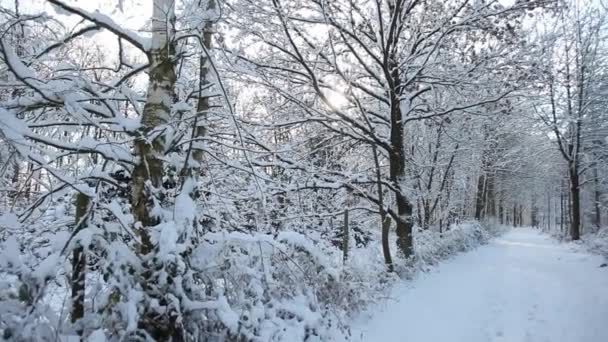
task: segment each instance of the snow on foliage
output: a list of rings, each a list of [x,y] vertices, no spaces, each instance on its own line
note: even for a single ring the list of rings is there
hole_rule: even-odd
[[[143,34],[96,9],[86,10],[63,0],[46,0],[62,13],[45,13],[43,8],[21,8],[22,0],[0,10],[0,333],[9,341],[55,341],[62,338],[98,341],[327,341],[337,334],[349,335],[351,318],[371,303],[381,300],[392,285],[452,255],[476,247],[501,230],[475,222],[497,222],[516,225],[564,222],[567,210],[595,202],[593,218],[585,211],[581,223],[602,226],[602,189],[606,189],[605,116],[598,94],[606,76],[597,31],[605,19],[590,7],[575,13],[587,19],[561,22],[575,16],[554,14],[562,8],[545,7],[545,1],[517,1],[505,7],[498,1],[380,1],[373,7],[368,0],[309,1],[303,8],[301,0],[152,0]],[[525,21],[541,12],[551,19],[550,32],[529,31]],[[574,70],[560,70],[572,57],[581,62]],[[554,51],[559,46],[578,47],[584,41],[581,51]],[[119,2],[117,6],[137,7],[137,2]]]
[[[608,263],[608,226],[600,229],[591,231],[583,234],[580,241],[572,241],[569,236],[565,235],[565,233],[556,229],[546,232],[556,239],[572,244],[576,248],[582,248],[605,257]]]
[[[588,245],[591,251],[595,252],[604,256],[608,259],[608,227],[600,230],[594,234],[583,235],[583,239]]]
[[[337,336],[348,336],[352,318],[370,304],[382,300],[399,277],[386,272],[376,244],[353,249],[351,258],[344,265],[341,251],[317,234],[306,236],[293,232],[284,232],[276,236],[259,233],[206,233],[191,253],[189,274],[183,274],[180,287],[184,295],[180,300],[183,324],[192,337],[214,335],[220,340],[238,337],[245,341],[328,341]],[[3,333],[13,339],[38,341],[53,340],[55,334],[71,336],[66,310],[68,289],[58,276],[62,273],[61,259],[53,247],[39,258],[27,258],[20,250],[24,246],[13,237],[4,242],[0,262],[2,310],[0,316]],[[144,295],[138,287],[117,289],[122,286],[106,277],[103,265],[111,267],[111,273],[118,277],[125,268],[139,267],[139,259],[121,243],[115,242],[105,247],[104,259],[88,278],[96,284],[87,294],[87,300],[104,318],[93,312],[84,318],[92,341],[116,341],[137,330],[137,323],[142,313],[140,306]],[[410,274],[438,261],[486,242],[496,232],[473,222],[454,226],[443,234],[427,231],[416,234],[416,256],[405,271]],[[165,224],[160,233],[159,256],[169,266],[172,256],[183,252],[175,235],[166,236],[168,230],[178,231],[181,221]],[[122,292],[125,299],[119,299],[116,291]]]
[[[468,251],[486,242],[492,237],[505,231],[507,227],[498,225],[484,224],[473,221],[464,223],[455,226],[446,232],[441,233],[430,230],[424,230],[415,235],[415,247],[417,259],[427,264],[434,264],[438,261],[456,253]]]

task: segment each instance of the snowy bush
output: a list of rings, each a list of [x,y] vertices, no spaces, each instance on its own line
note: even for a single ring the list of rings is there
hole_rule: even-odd
[[[475,221],[470,221],[454,226],[450,229],[444,232],[440,232],[432,230],[420,230],[414,235],[415,253],[416,258],[415,265],[419,267],[435,264],[439,261],[457,253],[467,251],[487,242],[492,237],[501,234],[507,228],[504,226],[486,223],[482,223]]]
[[[604,256],[608,258],[608,228],[602,228],[597,233],[591,234],[583,235],[583,239],[589,247],[591,251],[595,252]]]
[[[370,304],[386,298],[392,285],[399,280],[396,273],[386,272],[377,241],[353,249],[350,257],[344,264],[342,252],[332,244],[331,240],[314,233],[308,236],[293,232],[284,232],[276,235],[236,232],[211,232],[202,236],[187,258],[189,265],[174,265],[179,269],[173,275],[176,285],[163,287],[175,295],[177,286],[183,294],[181,298],[173,297],[181,315],[175,322],[182,325],[186,340],[225,341],[328,341],[337,336],[348,336],[350,320]],[[65,240],[48,241],[35,253],[23,253],[16,238],[10,238],[3,243],[1,263],[2,280],[0,290],[0,328],[6,339],[17,341],[55,341],[57,336],[72,335],[77,327],[68,323],[69,285],[63,278],[66,260],[58,254]],[[117,341],[132,335],[142,310],[138,305],[143,298],[139,285],[127,281],[128,267],[137,267],[137,258],[116,242],[106,248],[105,257],[95,261],[97,266],[88,276],[90,290],[87,294],[87,303],[92,309],[79,324],[94,341]],[[454,226],[446,232],[420,231],[415,237],[417,254],[408,268],[408,274],[460,252],[476,247],[496,233],[495,228],[470,222]]]
[[[587,232],[582,235],[580,240],[574,243],[580,245],[594,253],[602,255],[608,258],[608,226],[593,232]],[[549,235],[558,240],[564,242],[572,242],[571,237],[562,231],[556,230],[547,231]]]

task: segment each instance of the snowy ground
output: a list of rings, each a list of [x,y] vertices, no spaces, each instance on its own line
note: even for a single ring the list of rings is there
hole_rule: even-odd
[[[608,341],[608,267],[600,267],[604,261],[602,257],[591,255],[570,245],[561,244],[533,229],[522,228],[514,230],[486,245],[441,264],[435,271],[424,275],[394,291],[395,300],[387,302],[383,307],[373,309],[352,325],[358,328],[353,332],[353,341],[382,342],[555,342],[599,342]]]

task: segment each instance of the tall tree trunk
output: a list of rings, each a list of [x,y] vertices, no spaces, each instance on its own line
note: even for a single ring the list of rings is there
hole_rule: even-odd
[[[75,323],[80,319],[84,317],[85,278],[86,276],[86,256],[84,248],[79,242],[78,245],[72,252],[72,266],[71,289],[72,308],[71,309],[71,322]],[[76,224],[74,234],[75,234],[86,226],[88,220],[87,215],[90,199],[87,195],[79,192],[76,196],[76,201],[75,205],[76,209],[75,222]],[[82,336],[83,332],[80,328],[77,333]]]
[[[382,227],[381,228],[381,233],[383,256],[389,272],[393,272],[394,268],[390,251],[389,235],[390,231],[391,219],[387,214],[384,205],[381,172],[377,150],[376,150],[375,146],[372,146],[372,151],[376,170],[378,201],[379,208]]]
[[[423,199],[424,216],[422,220],[422,228],[426,230],[430,227],[431,217],[431,208],[430,203],[428,199]]]
[[[600,207],[601,197],[598,169],[597,164],[594,167],[594,223],[598,231],[601,227],[601,205]]]
[[[199,83],[197,109],[197,114],[195,120],[195,125],[193,135],[196,140],[202,138],[206,135],[207,131],[205,118],[207,117],[210,107],[210,97],[204,94],[206,93],[212,85],[210,74],[210,62],[208,54],[211,50],[212,43],[213,25],[212,21],[208,21],[203,28],[202,43],[205,51],[201,54],[199,61]],[[193,145],[193,159],[197,162],[199,169],[203,160],[203,150],[199,146],[203,145],[201,141]],[[209,12],[215,10],[216,6],[215,0],[207,0],[205,9]]]
[[[349,254],[349,232],[349,213],[348,209],[345,209],[344,213],[343,232],[343,263],[346,264]]]
[[[12,199],[12,201],[11,205],[15,206],[18,200],[19,195],[19,191],[18,186],[20,183],[20,165],[19,158],[17,154],[18,153],[14,153],[12,157],[13,173],[11,178],[13,189],[10,193],[9,195]]]
[[[499,221],[501,225],[505,224],[505,219],[504,215],[505,215],[504,211],[502,193],[499,198],[499,199],[498,209]]]
[[[580,213],[580,184],[577,165],[573,163],[569,168],[570,178],[570,184],[572,212],[572,217],[570,231],[572,240],[579,240],[580,238],[581,227],[580,224],[581,220]]]
[[[20,191],[19,190],[20,180],[19,182],[21,167],[20,169],[19,155],[15,152],[12,156],[13,171],[13,175],[11,180],[13,185],[14,189],[9,195],[13,200],[12,205],[16,205],[18,200]],[[24,51],[22,42],[24,41],[24,25],[26,25],[22,22],[14,27],[15,31],[15,42],[16,40],[15,52],[17,56],[22,57]],[[16,99],[20,97],[23,90],[17,87],[12,90],[11,98]],[[15,6],[15,12],[16,18],[20,16],[20,0],[15,0],[14,4]],[[28,166],[28,173],[29,171],[29,164]]]
[[[149,256],[155,249],[150,232],[152,228],[160,223],[158,216],[153,214],[154,205],[162,202],[163,159],[165,151],[164,126],[170,121],[171,109],[174,99],[174,91],[176,80],[174,59],[175,51],[174,40],[175,2],[171,0],[153,0],[153,7],[151,48],[148,52],[149,68],[149,83],[138,137],[135,142],[134,152],[139,161],[133,169],[131,203],[138,233],[141,243],[138,251],[144,261],[141,286],[146,294],[163,306],[168,306],[164,293],[157,293],[156,286],[154,258]],[[139,323],[139,328],[144,330],[154,339],[159,341],[180,340],[180,328],[175,316],[171,311],[159,316],[155,309],[145,308]]]
[[[536,197],[533,195],[531,199],[530,218],[531,222],[531,226],[537,228],[539,224],[538,219],[538,208],[536,202]]]
[[[24,185],[24,197],[29,203],[31,192],[32,175],[33,169],[33,163],[29,162],[27,164],[27,169],[26,173],[27,177],[26,181]]]
[[[484,173],[484,171],[482,171],[478,178],[476,195],[475,204],[475,219],[480,220],[482,219],[482,217],[484,206],[484,197],[485,191],[486,177]]]
[[[556,198],[553,202],[554,208],[553,207],[554,215],[554,220],[553,218],[554,227],[557,228],[558,222],[558,215],[559,207],[561,204],[562,203],[558,204],[558,202]],[[560,221],[561,219],[561,212],[560,214]]]
[[[389,61],[390,78],[393,83],[390,94],[391,128],[390,132],[391,150],[389,154],[390,172],[390,179],[396,189],[395,196],[398,217],[396,219],[397,246],[400,251],[406,258],[413,255],[413,220],[412,216],[413,210],[413,206],[406,197],[402,184],[406,176],[406,155],[404,137],[403,114],[401,108],[401,102],[399,90],[401,88],[399,70],[395,59]]]
[[[441,149],[442,141],[441,141],[443,130],[443,123],[440,123],[437,129],[437,135],[436,140],[434,145],[434,149],[433,156],[431,162],[431,167],[429,171],[429,176],[427,180],[426,187],[426,194],[425,198],[423,202],[424,206],[424,215],[423,228],[428,229],[434,212],[435,206],[431,207],[431,198],[430,198],[432,190],[436,172],[439,153]],[[440,197],[442,189],[439,189],[438,197]],[[440,186],[443,187],[443,184]],[[447,171],[449,172],[449,168]]]
[[[176,80],[175,67],[172,57],[176,53],[173,40],[174,4],[173,0],[153,0],[153,40],[152,44],[154,48],[149,51],[148,56],[150,63],[149,81],[146,100],[141,121],[140,136],[135,142],[135,154],[140,159],[134,169],[132,180],[133,184],[131,202],[136,221],[140,222],[142,227],[139,231],[142,243],[140,252],[145,255],[151,251],[153,247],[147,227],[158,225],[158,219],[151,214],[152,199],[160,190],[162,182],[165,139],[160,129],[170,120],[171,108],[174,96],[174,88]],[[169,9],[169,13],[164,12]]]
[[[524,225],[523,214],[523,205],[520,205],[519,208],[518,212],[518,216],[519,226],[523,226]]]
[[[401,183],[405,175],[405,156],[400,151],[396,151],[391,155],[390,170],[390,176],[391,180],[398,190],[395,193],[395,199],[397,207],[397,211],[398,217],[396,221],[397,246],[404,257],[410,257],[413,253],[413,238],[412,234],[413,228],[413,220],[412,216],[413,208],[403,192]],[[394,147],[395,151],[400,148]]]
[[[549,191],[547,194],[547,230],[550,231],[551,229],[552,212],[551,211],[551,194]]]
[[[565,224],[566,220],[566,213],[565,209],[566,207],[565,203],[566,199],[564,194],[564,190],[563,181],[560,185],[560,232],[563,233],[564,231]]]
[[[566,187],[567,197],[566,203],[567,205],[567,209],[566,213],[567,213],[566,219],[565,236],[571,234],[572,216],[572,193],[571,188],[567,188]],[[570,186],[570,180],[568,180],[568,187]]]
[[[424,218],[423,211],[424,209],[423,200],[421,199],[422,195],[421,187],[417,186],[414,188],[415,192],[419,194],[416,198],[416,207],[415,205],[416,211],[416,223],[424,228]]]
[[[495,219],[496,215],[496,205],[495,182],[495,174],[490,174],[487,179],[486,202],[486,215],[492,219]]]

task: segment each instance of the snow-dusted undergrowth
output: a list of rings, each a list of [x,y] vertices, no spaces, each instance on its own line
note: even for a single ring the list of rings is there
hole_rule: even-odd
[[[189,308],[184,302],[187,323],[210,341],[328,341],[334,336],[348,336],[350,319],[370,304],[387,298],[390,289],[400,278],[394,273],[387,273],[383,263],[378,243],[373,241],[366,246],[352,249],[348,262],[343,262],[342,251],[320,236],[286,232],[274,236],[263,234],[231,233],[208,233],[193,252],[190,267],[198,271],[197,290],[205,293],[194,293],[189,297],[196,299]],[[51,341],[62,335],[73,335],[68,319],[69,283],[65,277],[64,263],[57,261],[57,250],[62,245],[52,242],[37,254],[19,247],[18,239],[10,238],[2,245],[2,272],[0,291],[0,322],[3,333],[18,340]],[[454,226],[448,232],[418,231],[415,237],[416,259],[410,262],[397,258],[398,274],[410,275],[456,253],[469,250],[483,243],[501,231],[500,227],[479,225],[476,221]],[[99,301],[110,305],[124,305],[123,310],[111,310],[116,313],[124,313],[123,317],[108,317],[89,327],[89,336],[99,341],[118,339],[117,331],[126,331],[132,323],[129,317],[137,317],[128,303],[113,302],[109,285],[91,270],[88,279],[90,290],[87,296],[88,305],[100,310]],[[23,297],[27,294],[35,294],[37,298]],[[96,321],[93,313],[89,320]]]
[[[419,265],[423,265],[434,264],[438,261],[457,253],[467,251],[487,242],[491,238],[500,234],[506,231],[509,227],[501,225],[471,221],[455,226],[451,229],[442,233],[430,230],[419,231],[415,238],[415,244],[417,260]]]
[[[597,232],[586,234],[582,236],[583,243],[587,246],[589,250],[595,253],[602,255],[608,259],[608,227],[604,227],[606,228],[601,229]]]
[[[586,232],[583,233],[580,240],[576,242],[571,241],[569,237],[564,235],[564,233],[559,231],[551,231],[550,235],[557,239],[561,241],[568,241],[578,246],[586,249],[596,254],[602,255],[608,259],[608,227],[604,227],[596,231]]]

